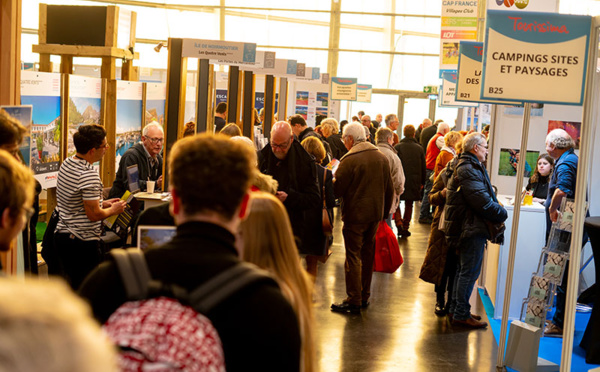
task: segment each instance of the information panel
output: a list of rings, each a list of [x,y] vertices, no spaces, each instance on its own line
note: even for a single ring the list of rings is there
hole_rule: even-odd
[[[189,57],[194,58],[218,60],[225,64],[230,63],[234,63],[255,62],[256,52],[256,44],[252,43],[232,42],[213,40],[187,39],[183,39],[182,57]]]
[[[442,107],[467,107],[478,106],[478,103],[457,102],[455,98],[456,92],[457,74],[450,72],[444,72],[442,75],[442,91],[441,98],[439,101],[439,105]]]
[[[353,101],[357,100],[357,78],[331,77],[331,99],[336,100],[346,100]]]
[[[591,17],[548,13],[489,10],[487,18],[486,27],[486,40],[484,46],[484,61],[481,97],[485,99],[580,105],[583,103],[589,39],[591,27]]]
[[[357,101],[360,102],[366,102],[370,103],[371,101],[372,89],[372,85],[362,84],[358,84],[357,87]]]

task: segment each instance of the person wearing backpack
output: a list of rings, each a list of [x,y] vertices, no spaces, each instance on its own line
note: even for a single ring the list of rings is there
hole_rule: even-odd
[[[240,259],[234,244],[240,221],[245,214],[245,206],[253,173],[250,149],[236,141],[231,141],[221,135],[202,134],[197,136],[183,138],[174,145],[169,155],[169,184],[172,195],[171,210],[178,231],[171,241],[163,246],[147,251],[145,257],[152,278],[166,284],[176,285],[190,292],[239,263]],[[274,282],[259,281],[233,294],[204,314],[212,323],[222,343],[227,371],[299,371],[301,342],[298,319],[292,307]],[[94,270],[81,286],[80,293],[90,303],[96,318],[103,324],[114,311],[126,302],[127,298],[115,261],[106,261]]]

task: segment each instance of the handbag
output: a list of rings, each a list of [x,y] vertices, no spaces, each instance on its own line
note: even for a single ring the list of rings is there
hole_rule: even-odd
[[[484,220],[487,226],[490,237],[489,241],[495,244],[503,245],[504,243],[504,233],[506,229],[504,222],[500,223],[493,223],[487,220]]]
[[[322,215],[322,229],[325,236],[328,237],[332,235],[333,233],[333,226],[331,221],[329,215],[326,204],[325,190],[326,176],[327,169],[324,169],[324,175],[322,189],[322,198],[323,202]]]
[[[400,252],[397,238],[395,234],[385,221],[381,221],[377,230],[375,238],[375,246],[374,271],[378,272],[393,273],[400,267],[403,262],[402,256]]]

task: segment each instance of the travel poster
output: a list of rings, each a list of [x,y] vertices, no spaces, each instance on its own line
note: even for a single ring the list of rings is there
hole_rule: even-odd
[[[35,177],[40,183],[44,189],[56,187],[57,174],[60,166],[61,136],[61,74],[26,71],[21,71],[21,104],[33,106],[32,114],[30,163]]]
[[[30,165],[31,153],[31,138],[32,116],[32,111],[33,107],[30,105],[23,105],[19,106],[0,106],[0,109],[4,109],[7,113],[9,115],[18,121],[26,128],[26,132],[24,136],[23,140],[19,147],[20,152],[24,163],[29,167]]]
[[[66,157],[75,155],[76,151],[73,141],[73,134],[77,132],[80,126],[86,124],[101,124],[100,120],[101,104],[101,98],[102,80],[98,78],[93,78],[73,75],[69,75],[69,82],[68,128],[67,151]]]
[[[555,129],[562,129],[566,131],[571,137],[575,143],[575,149],[579,149],[581,138],[581,122],[562,121],[554,120],[550,120],[548,126],[548,133]]]
[[[459,42],[463,40],[477,40],[477,31],[478,1],[443,1],[441,15],[440,56],[439,77],[443,78],[442,74],[445,72],[456,72],[459,60]]]
[[[505,176],[516,176],[518,164],[520,159],[520,149],[513,149],[501,148],[498,174]],[[525,168],[524,177],[528,178],[532,175],[536,165],[539,155],[539,151],[527,151]]]
[[[115,149],[116,147],[116,165],[115,169],[117,170],[121,158],[126,151],[141,140],[142,130],[142,95],[143,83],[130,81],[117,81],[117,111],[116,134]]]
[[[297,91],[296,94],[296,105],[308,105],[309,97],[309,92],[307,91]]]
[[[166,83],[146,83],[146,96],[145,125],[146,125],[154,121],[160,124],[164,127],[165,121],[166,93]]]

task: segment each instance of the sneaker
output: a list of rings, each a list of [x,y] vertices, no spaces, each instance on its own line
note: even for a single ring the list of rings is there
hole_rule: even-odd
[[[563,329],[554,324],[555,323],[549,322],[551,323],[547,324],[546,328],[544,331],[544,336],[546,337],[550,337],[561,338],[563,335]]]

